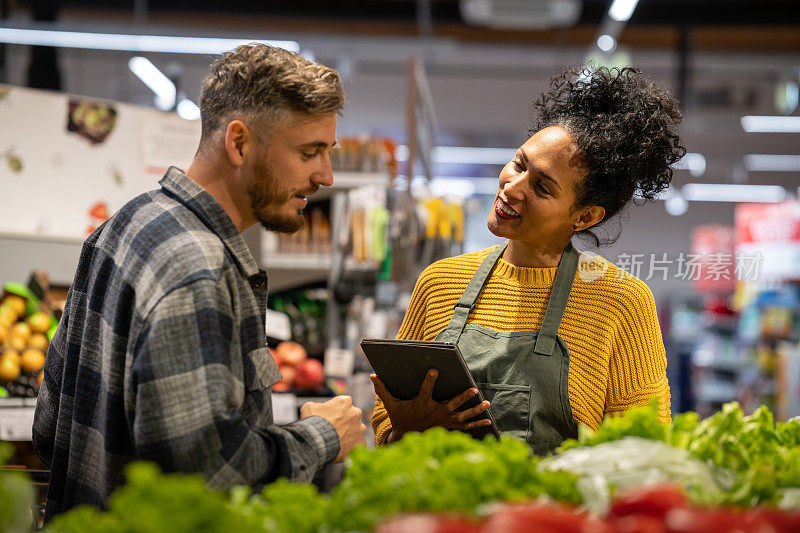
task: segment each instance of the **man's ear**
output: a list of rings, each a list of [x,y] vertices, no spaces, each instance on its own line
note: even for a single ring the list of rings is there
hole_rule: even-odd
[[[594,226],[603,220],[605,215],[605,211],[603,207],[599,206],[592,206],[582,210],[578,219],[575,225],[577,231],[585,230]]]
[[[247,146],[251,139],[251,134],[246,124],[240,120],[233,120],[227,126],[225,131],[224,144],[227,155],[231,163],[235,166],[242,166],[244,163],[244,159],[248,146]]]

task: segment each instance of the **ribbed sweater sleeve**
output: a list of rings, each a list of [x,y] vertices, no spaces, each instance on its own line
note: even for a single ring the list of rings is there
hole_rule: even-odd
[[[608,414],[624,412],[634,406],[646,404],[654,395],[659,401],[659,419],[663,422],[669,422],[671,418],[670,411],[671,396],[666,376],[666,356],[655,305],[652,293],[644,282],[631,276],[630,281],[619,295],[619,305],[614,306],[614,337],[609,365],[609,387],[604,411]]]

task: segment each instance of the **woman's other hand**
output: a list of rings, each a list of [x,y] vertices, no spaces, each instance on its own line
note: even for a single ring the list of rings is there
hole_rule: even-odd
[[[387,442],[393,442],[398,440],[408,431],[423,431],[432,427],[439,426],[451,429],[467,430],[491,424],[489,419],[484,419],[468,422],[472,418],[488,409],[490,404],[487,400],[474,407],[461,411],[456,410],[468,400],[478,394],[478,390],[473,388],[467,390],[447,402],[437,402],[431,397],[438,374],[437,370],[431,369],[422,384],[418,396],[411,400],[398,400],[391,395],[381,380],[374,374],[370,375],[376,392],[383,403],[389,415],[392,425],[392,431],[387,438]]]

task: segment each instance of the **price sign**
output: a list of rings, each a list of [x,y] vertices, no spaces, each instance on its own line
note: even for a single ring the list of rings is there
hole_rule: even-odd
[[[324,368],[326,376],[339,377],[344,378],[352,375],[353,371],[355,357],[353,352],[349,350],[330,348],[325,350],[324,359]]]
[[[4,407],[0,409],[0,441],[28,441],[32,440],[32,429],[34,414],[34,407]]]
[[[286,393],[272,393],[273,417],[274,423],[279,425],[288,424],[298,420],[298,412],[297,399],[294,394]]]

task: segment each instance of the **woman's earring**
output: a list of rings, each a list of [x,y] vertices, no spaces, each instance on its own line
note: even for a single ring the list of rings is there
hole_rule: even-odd
[[[577,226],[575,225],[574,224],[572,228],[574,232],[576,229],[577,231]]]

